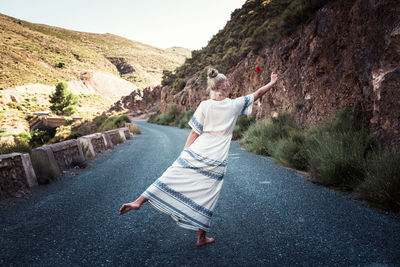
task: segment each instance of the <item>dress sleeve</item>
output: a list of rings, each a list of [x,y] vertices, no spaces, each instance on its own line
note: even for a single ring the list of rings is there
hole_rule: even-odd
[[[252,110],[252,106],[254,102],[254,97],[253,93],[251,93],[245,96],[239,97],[235,99],[235,110],[237,115],[247,115],[251,114]]]
[[[204,118],[205,117],[203,109],[204,105],[203,102],[201,102],[190,120],[188,123],[191,128],[197,133],[200,135],[203,132]]]

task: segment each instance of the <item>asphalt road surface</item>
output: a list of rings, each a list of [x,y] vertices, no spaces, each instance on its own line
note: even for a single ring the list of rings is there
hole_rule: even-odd
[[[154,125],[138,121],[142,134],[98,156],[76,176],[66,174],[58,181],[42,187],[28,199],[19,201],[8,209],[0,211],[0,266],[7,266],[235,266],[400,266],[400,218],[369,208],[354,200],[328,189],[309,182],[301,175],[277,165],[270,158],[251,154],[241,149],[238,143],[232,141],[228,163],[228,167],[220,197],[213,215],[210,235],[217,241],[213,244],[198,248],[195,244],[197,232],[178,227],[171,218],[157,211],[148,204],[144,204],[139,211],[131,211],[121,216],[117,213],[123,203],[133,201],[172,164],[182,150],[189,131],[167,126]]]

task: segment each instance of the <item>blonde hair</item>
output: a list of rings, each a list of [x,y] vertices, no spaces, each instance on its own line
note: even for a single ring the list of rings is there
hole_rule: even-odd
[[[217,72],[219,71],[213,68],[209,68],[207,72],[207,82],[208,88],[210,91],[210,97],[214,99],[217,95],[227,97],[229,93],[225,91],[220,89],[220,85],[227,80],[226,76],[224,74]]]

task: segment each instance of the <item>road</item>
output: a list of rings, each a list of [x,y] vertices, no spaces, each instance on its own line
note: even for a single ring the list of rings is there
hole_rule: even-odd
[[[120,216],[117,212],[123,203],[135,200],[179,155],[190,131],[173,127],[154,125],[138,120],[142,134],[98,156],[76,176],[66,174],[58,181],[42,187],[29,198],[18,202],[9,208],[0,212],[0,266],[234,266],[400,266],[400,218],[374,210],[348,197],[312,183],[296,172],[276,165],[271,158],[255,155],[242,150],[237,142],[232,142],[223,188],[212,219],[210,236],[215,237],[216,243],[199,248],[195,244],[197,232],[177,227],[173,220],[146,204],[139,210]]]

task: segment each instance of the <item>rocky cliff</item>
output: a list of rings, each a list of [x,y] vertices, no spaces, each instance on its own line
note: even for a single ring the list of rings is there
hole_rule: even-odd
[[[128,95],[123,97],[119,100],[113,104],[113,106],[106,112],[113,112],[111,111],[122,112],[130,112],[134,116],[141,115],[141,114],[153,112],[160,108],[161,103],[160,99],[161,93],[161,86],[157,86],[153,87],[148,87],[142,90],[137,89],[133,91]]]
[[[400,2],[393,0],[339,0],[331,1],[316,12],[312,19],[299,26],[293,34],[273,45],[266,45],[256,54],[251,52],[225,73],[232,83],[232,97],[248,94],[268,82],[271,70],[279,73],[279,83],[256,103],[257,115],[259,119],[269,117],[275,112],[286,110],[292,112],[299,123],[305,125],[311,125],[322,120],[348,105],[358,105],[364,112],[364,118],[370,126],[373,132],[383,143],[400,143],[400,68]],[[205,91],[206,85],[200,74],[195,74],[188,80],[184,89],[174,95],[170,86],[161,88],[161,106],[163,112],[172,104],[177,104],[179,108],[185,110],[196,107],[200,102],[208,97]],[[255,72],[258,65],[261,72]]]

